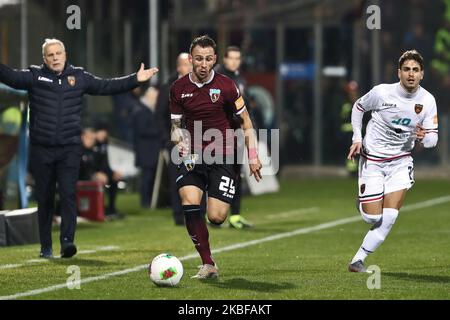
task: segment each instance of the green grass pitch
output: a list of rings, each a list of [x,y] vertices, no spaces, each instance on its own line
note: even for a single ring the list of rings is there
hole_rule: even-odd
[[[360,245],[368,228],[355,209],[356,183],[354,179],[331,179],[282,180],[280,193],[244,198],[242,204],[242,214],[256,224],[254,228],[240,231],[225,227],[219,229],[210,228],[210,239],[215,259],[219,266],[220,276],[217,281],[200,281],[189,277],[195,274],[200,261],[184,227],[174,226],[170,209],[140,210],[137,194],[119,194],[118,208],[129,215],[126,219],[103,223],[80,224],[77,229],[76,242],[80,253],[71,259],[38,260],[39,245],[30,245],[0,248],[0,297],[23,299],[99,299],[240,300],[366,299],[450,299],[450,261],[449,248],[450,228],[450,180],[419,180],[407,196],[404,209],[384,244],[366,260],[366,265],[376,265],[380,268],[379,289],[369,289],[367,285],[370,275],[347,273],[347,265]],[[173,288],[156,287],[149,279],[145,265],[155,256],[165,251],[183,259],[184,275],[179,285]],[[68,267],[73,265],[79,268],[81,280],[80,289],[70,289],[65,285],[69,277]],[[54,252],[59,253],[59,229],[53,229]]]

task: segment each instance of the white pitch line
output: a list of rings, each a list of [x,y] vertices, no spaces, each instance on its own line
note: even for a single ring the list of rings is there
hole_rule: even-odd
[[[51,260],[47,259],[29,259],[31,260],[27,260],[25,263],[15,264],[10,264],[0,265],[0,270],[3,269],[12,269],[22,267],[30,264],[41,263],[47,263]],[[95,253],[101,251],[109,251],[119,249],[119,247],[117,246],[105,246],[103,247],[99,247],[93,250],[82,250],[77,253],[80,254],[88,254]],[[59,259],[59,257],[56,257],[52,259]]]
[[[266,218],[269,219],[276,219],[283,218],[300,215],[303,214],[316,213],[320,211],[321,210],[317,207],[310,207],[308,208],[302,208],[288,211],[274,214],[267,215]]]
[[[337,220],[306,228],[302,228],[289,232],[277,234],[263,238],[235,244],[213,250],[212,253],[219,253],[229,251],[246,247],[266,242],[294,236],[301,234],[305,234],[333,227],[358,221],[361,219],[359,215],[351,217]],[[66,282],[48,287],[24,292],[6,296],[0,296],[0,300],[11,300],[29,296],[37,295],[62,289],[67,287]],[[94,277],[86,278],[79,281],[79,285],[102,280],[106,280],[112,277],[126,274],[143,270],[148,268],[150,264],[145,264],[131,268]],[[444,196],[405,206],[401,211],[411,211],[416,209],[423,208],[445,203],[450,202],[450,196]],[[198,257],[198,253],[194,253],[178,258],[182,261],[192,259]]]

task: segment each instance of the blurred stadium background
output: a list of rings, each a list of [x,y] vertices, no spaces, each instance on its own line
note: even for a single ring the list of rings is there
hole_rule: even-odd
[[[449,154],[450,30],[450,4],[446,1],[407,0],[403,1],[319,0],[274,1],[268,0],[140,0],[131,1],[112,0],[80,1],[23,0],[0,0],[0,61],[14,68],[26,68],[29,64],[41,64],[41,44],[46,37],[57,37],[66,43],[69,61],[103,77],[110,77],[135,71],[141,61],[160,68],[160,73],[152,84],[164,83],[175,70],[175,59],[180,52],[187,51],[192,37],[207,33],[217,40],[220,60],[227,45],[239,45],[243,51],[242,74],[247,81],[261,119],[259,128],[280,129],[280,176],[307,175],[345,175],[345,158],[351,135],[342,129],[347,117],[343,106],[351,100],[352,93],[359,97],[377,83],[397,81],[396,71],[397,59],[404,50],[415,48],[424,55],[426,76],[422,84],[436,96],[440,120],[440,146],[431,151],[416,150],[417,174],[449,176]],[[117,111],[111,97],[86,97],[84,121],[87,126],[100,119],[107,119],[113,137],[126,142],[127,115]],[[25,106],[27,95],[1,86],[0,91],[0,105],[3,113],[11,106]],[[381,30],[371,30],[365,25],[373,12],[367,12],[368,5],[379,5],[381,16]],[[80,7],[81,29],[69,30],[66,23],[73,12],[67,9],[72,5]]]
[[[57,37],[65,43],[69,62],[102,77],[122,75],[137,71],[140,62],[160,68],[160,72],[152,85],[166,82],[175,69],[175,59],[180,52],[188,51],[191,40],[200,34],[208,34],[217,40],[220,61],[227,45],[241,46],[243,53],[242,72],[260,115],[259,128],[280,129],[280,170],[278,174],[282,191],[279,196],[255,197],[244,203],[244,212],[261,225],[260,229],[242,237],[249,240],[289,229],[345,216],[352,211],[355,179],[332,180],[336,177],[346,177],[345,159],[352,136],[344,128],[348,120],[345,106],[380,82],[397,82],[397,60],[403,51],[414,48],[421,52],[425,60],[425,78],[421,84],[436,97],[440,123],[439,146],[432,150],[415,149],[416,178],[433,177],[441,181],[429,182],[414,192],[414,199],[422,201],[447,193],[450,176],[449,144],[450,138],[450,2],[446,0],[367,1],[363,0],[97,0],[0,0],[0,62],[18,69],[42,62],[41,46],[45,38]],[[0,196],[6,209],[21,207],[27,202],[25,186],[27,153],[25,136],[26,93],[8,88],[0,83]],[[151,235],[151,255],[167,249],[183,256],[192,249],[183,232],[178,232],[175,243],[168,244],[164,239],[173,229],[173,224],[168,222],[168,209],[142,218],[136,193],[119,197],[119,206],[135,217],[125,220],[131,236],[137,229],[142,234],[133,240],[122,233],[123,224],[107,225],[101,231],[95,227],[80,228],[79,242],[87,248],[95,243],[108,246],[121,233],[120,243],[128,243],[127,253],[135,255],[120,265],[144,263],[141,252],[148,249],[149,234],[140,224],[158,223],[161,227]],[[127,115],[117,110],[112,97],[86,97],[83,121],[87,127],[99,120],[108,121],[114,140],[127,145]],[[324,216],[275,223],[267,217],[277,210],[295,210],[300,203],[325,205]],[[339,271],[359,240],[364,228],[361,223],[357,231],[350,229],[352,239],[344,238],[352,247],[330,263]],[[71,14],[66,8],[76,4],[81,10],[81,29],[68,30],[66,23]],[[381,30],[371,30],[365,25],[373,13],[366,13],[370,5],[379,5],[381,16]],[[5,248],[4,263],[27,258],[35,250],[9,251]],[[438,289],[431,297],[444,298],[440,285],[449,281],[448,275],[438,279],[431,275],[417,282],[432,280]],[[2,295],[16,292],[20,285],[7,276]],[[414,216],[404,228],[404,233],[417,231],[421,215]],[[116,271],[116,257],[112,254],[101,261],[109,272]],[[435,253],[427,246],[426,234],[421,242],[411,234],[408,239],[424,246],[422,251],[433,257]],[[228,229],[224,235],[215,230],[211,233],[224,244],[235,236]],[[447,232],[445,218],[441,224],[428,219],[429,231],[441,227],[441,233]],[[97,265],[86,262],[85,266],[93,276],[97,275]],[[440,213],[444,218],[449,206],[441,204]],[[417,256],[421,263],[432,260],[427,256]],[[409,255],[404,253],[404,266],[409,264]],[[330,264],[327,259],[318,268],[327,268]],[[323,201],[321,193],[331,197],[329,202]],[[341,236],[340,230],[334,230],[333,238]],[[129,183],[131,193],[135,193],[134,183]],[[310,297],[321,297],[321,292],[314,292]],[[255,262],[255,268],[268,264]],[[56,268],[41,271],[52,274]],[[29,290],[31,286],[22,285],[21,290]],[[435,250],[446,250],[443,243]],[[25,272],[18,278],[33,276]],[[370,298],[365,292],[357,297]],[[112,297],[124,297],[122,291]],[[397,250],[410,247],[408,242]],[[247,297],[243,294],[226,298]],[[44,281],[51,285],[51,276]],[[188,267],[195,270],[194,261]],[[66,278],[61,270],[61,282]],[[318,245],[326,248],[329,242]],[[296,298],[297,291],[288,298]],[[151,291],[146,297],[155,297]],[[99,298],[94,294],[86,298]],[[35,282],[33,288],[42,285]],[[344,294],[342,298],[353,298]]]

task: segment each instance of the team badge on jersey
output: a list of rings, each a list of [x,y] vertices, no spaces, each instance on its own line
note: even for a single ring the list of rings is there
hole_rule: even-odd
[[[366,188],[366,184],[361,184],[360,189],[360,193],[363,194],[364,194]]]
[[[68,79],[67,77],[69,85],[73,87],[74,85],[75,87],[76,81],[76,80],[74,76],[68,76]]]
[[[415,104],[414,111],[415,109],[416,114],[419,114],[422,110],[423,109],[423,105],[419,104]]]
[[[212,102],[215,103],[219,99],[221,91],[220,89],[210,89],[209,94]]]

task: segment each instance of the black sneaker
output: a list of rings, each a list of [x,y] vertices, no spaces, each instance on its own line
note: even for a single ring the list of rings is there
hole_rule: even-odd
[[[366,268],[363,263],[362,260],[357,260],[356,262],[352,263],[348,266],[348,271],[351,272],[359,272],[363,273],[367,272]]]
[[[41,250],[39,256],[40,258],[49,259],[53,258],[52,252],[52,248],[50,247],[46,247],[48,248],[41,247]]]
[[[76,254],[77,250],[75,244],[71,243],[66,243],[62,245],[61,250],[61,258],[70,258]]]

